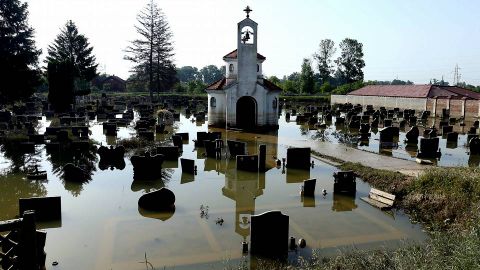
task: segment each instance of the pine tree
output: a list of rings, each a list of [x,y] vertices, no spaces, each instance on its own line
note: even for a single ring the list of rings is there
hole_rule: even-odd
[[[74,68],[74,77],[82,80],[91,81],[97,74],[97,66],[95,57],[92,53],[94,48],[90,46],[87,38],[83,34],[79,34],[78,28],[73,21],[69,20],[61,31],[57,36],[52,45],[48,46],[48,55],[46,58],[46,62],[69,62],[73,64]]]
[[[175,69],[172,58],[174,54],[173,53],[172,35],[166,17],[153,0],[151,0],[149,4],[138,14],[137,19],[138,24],[135,28],[140,37],[132,42],[130,46],[126,49],[127,54],[124,58],[133,62],[135,66],[132,71],[138,75],[137,77],[148,77],[148,85],[151,99],[153,99],[153,90],[162,91],[169,88],[176,82]]]
[[[301,93],[304,94],[309,94],[313,93],[314,88],[315,84],[314,78],[314,74],[313,70],[311,66],[311,61],[308,59],[304,59],[302,64],[300,76]]]
[[[35,48],[34,29],[28,25],[28,3],[22,3],[18,0],[2,0],[0,3],[0,72],[2,79],[0,86],[0,103],[9,103],[26,98],[32,95],[40,82],[40,72],[38,66],[38,58],[42,51]]]

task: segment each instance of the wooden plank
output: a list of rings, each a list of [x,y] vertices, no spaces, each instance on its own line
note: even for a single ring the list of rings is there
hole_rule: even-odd
[[[370,194],[371,193],[373,193],[389,199],[391,200],[395,200],[395,195],[391,194],[388,193],[374,188],[371,188]]]
[[[375,200],[387,205],[392,206],[393,206],[394,201],[391,200],[377,195],[376,194],[370,193],[369,196],[370,199]]]
[[[368,197],[363,197],[360,199],[368,203],[373,206],[378,208],[382,210],[391,208],[390,206],[382,203],[378,201],[371,199]]]

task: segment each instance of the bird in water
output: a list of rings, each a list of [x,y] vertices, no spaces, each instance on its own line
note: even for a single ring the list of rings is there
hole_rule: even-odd
[[[324,197],[325,196],[327,195],[327,191],[324,189],[322,189],[322,193]]]

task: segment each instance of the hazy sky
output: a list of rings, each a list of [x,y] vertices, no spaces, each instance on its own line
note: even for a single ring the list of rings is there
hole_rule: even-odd
[[[480,86],[480,21],[479,16],[480,0],[405,0],[401,1],[385,0],[240,0],[156,0],[166,15],[174,36],[176,66],[188,65],[202,67],[209,64],[223,65],[222,56],[236,48],[236,24],[246,16],[243,10],[247,4],[253,9],[250,17],[259,24],[258,42],[259,50],[267,59],[264,64],[264,75],[282,76],[299,70],[303,57],[311,58],[321,39],[330,38],[337,44],[346,37],[354,38],[363,43],[365,56],[365,80],[390,80],[396,78],[427,84],[431,78],[444,79],[451,82],[456,63],[461,69],[462,81]],[[69,18],[73,20],[92,44],[102,71],[106,66],[106,72],[128,78],[130,63],[122,59],[128,42],[136,38],[134,27],[136,16],[149,0],[28,0],[30,15],[30,23],[36,30],[37,45],[46,53],[46,49]]]

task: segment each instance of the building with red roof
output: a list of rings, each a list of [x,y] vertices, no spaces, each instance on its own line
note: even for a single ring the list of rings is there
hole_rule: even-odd
[[[442,115],[442,109],[449,109],[451,116],[472,117],[480,117],[480,111],[479,105],[480,99],[480,94],[464,88],[456,86],[448,86],[427,84],[429,85],[369,85],[351,92],[346,95],[331,95],[331,104],[348,103],[365,105],[372,105],[375,107],[398,108],[403,109],[414,109],[418,111],[422,111],[427,110],[436,115]]]
[[[278,106],[279,94],[283,90],[273,83],[264,78],[262,68],[262,64],[267,58],[257,52],[257,33],[258,24],[249,18],[248,13],[246,18],[238,23],[237,40],[237,49],[230,52],[223,57],[226,64],[226,76],[210,85],[205,89],[208,95],[208,118],[209,126],[229,127],[243,129],[250,129],[271,127],[278,128]]]

